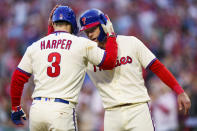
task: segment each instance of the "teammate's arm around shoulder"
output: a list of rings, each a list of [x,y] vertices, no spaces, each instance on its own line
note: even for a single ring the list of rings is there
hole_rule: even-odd
[[[103,68],[101,69],[109,70],[113,69],[115,67],[117,56],[117,46],[116,37],[113,37],[111,36],[107,38],[106,49],[104,50],[98,47],[96,42],[94,42],[90,40],[89,39],[86,47],[86,55],[88,60],[95,65],[98,65],[96,66]]]
[[[116,62],[118,51],[118,46],[116,40],[116,35],[114,31],[112,23],[107,15],[105,15],[106,20],[106,24],[101,24],[102,27],[104,31],[107,35],[107,41],[105,46],[105,50],[106,54],[105,61],[99,65],[101,69],[108,70],[110,70],[114,68],[116,64]]]

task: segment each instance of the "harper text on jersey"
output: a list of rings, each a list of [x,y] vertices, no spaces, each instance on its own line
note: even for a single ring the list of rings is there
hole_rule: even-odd
[[[57,48],[61,49],[65,49],[69,50],[71,46],[72,42],[73,41],[69,40],[63,39],[64,40],[58,39],[60,40],[48,40],[46,43],[44,39],[44,41],[41,41],[40,46],[41,44],[40,48],[41,46],[41,50],[44,49],[59,49]]]

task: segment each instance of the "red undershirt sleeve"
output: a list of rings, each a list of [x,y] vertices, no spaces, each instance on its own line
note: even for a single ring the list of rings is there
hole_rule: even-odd
[[[52,34],[50,33],[54,32],[54,30],[53,26],[49,26],[48,24],[48,31],[47,35]]]
[[[29,79],[31,75],[27,73],[26,73],[22,70],[18,68],[14,71],[11,82],[11,85],[10,92],[12,104],[12,107],[17,106],[21,105],[20,104],[22,94],[24,85],[27,81],[28,83],[28,79]]]
[[[159,60],[155,60],[152,64],[153,65],[150,65],[149,69],[154,73],[167,85],[175,92],[177,93],[175,94],[180,94],[184,92],[184,91],[181,86],[180,86],[175,78],[169,70],[168,72],[168,70]]]
[[[107,70],[111,70],[115,67],[116,63],[117,55],[117,48],[118,48],[117,46],[116,37],[108,37],[107,40],[105,48],[105,53],[104,57],[102,61],[98,66],[102,69]]]

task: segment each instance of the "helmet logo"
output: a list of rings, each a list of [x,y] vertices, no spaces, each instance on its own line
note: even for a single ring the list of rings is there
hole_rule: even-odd
[[[82,21],[85,26],[86,22],[86,17],[83,17],[82,20]]]
[[[63,18],[63,15],[61,13],[59,17],[62,21]]]

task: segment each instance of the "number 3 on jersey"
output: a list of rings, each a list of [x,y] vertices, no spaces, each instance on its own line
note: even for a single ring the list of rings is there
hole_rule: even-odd
[[[51,77],[57,77],[60,73],[60,64],[59,66],[61,59],[61,55],[59,53],[55,52],[51,53],[48,55],[48,62],[52,62],[55,57],[55,61],[51,64],[52,65],[48,67],[47,70],[47,75]],[[52,70],[53,68],[54,70],[55,71]]]

